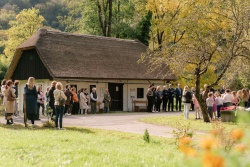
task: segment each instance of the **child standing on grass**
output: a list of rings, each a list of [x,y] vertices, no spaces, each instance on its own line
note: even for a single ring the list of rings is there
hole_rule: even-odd
[[[216,96],[215,100],[217,105],[217,117],[220,118],[221,114],[220,113],[220,109],[223,105],[223,99],[221,97],[220,93],[218,92],[214,95]]]
[[[196,119],[202,119],[201,118],[201,114],[202,116],[199,103],[196,97],[195,98],[195,94],[193,94],[192,101],[193,101],[195,114]],[[197,117],[198,115],[198,118]]]
[[[208,98],[206,99],[206,103],[208,111],[209,117],[210,117],[210,121],[213,120],[213,106],[214,104],[213,93],[211,92],[208,93]]]

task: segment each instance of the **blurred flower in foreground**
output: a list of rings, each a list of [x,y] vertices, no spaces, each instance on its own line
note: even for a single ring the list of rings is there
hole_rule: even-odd
[[[215,139],[211,138],[206,138],[200,141],[200,146],[202,149],[209,150],[215,145],[216,141]]]
[[[237,144],[235,147],[238,152],[243,153],[244,153],[247,148],[248,147],[244,144]]]
[[[230,137],[234,140],[240,140],[244,135],[244,134],[243,130],[239,129],[236,129],[232,131]]]
[[[202,166],[205,167],[222,167],[226,166],[224,164],[224,158],[218,155],[216,155],[210,152],[205,152],[202,158]]]
[[[214,136],[218,136],[219,135],[219,131],[214,129],[209,132]]]
[[[191,138],[186,136],[187,137],[183,137],[179,139],[179,145],[189,145],[191,142],[192,141]]]
[[[180,145],[179,148],[184,154],[190,157],[194,157],[198,155],[197,154],[196,150],[191,147],[183,145]]]

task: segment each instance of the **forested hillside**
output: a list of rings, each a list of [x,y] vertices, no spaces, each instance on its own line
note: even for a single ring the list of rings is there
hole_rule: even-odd
[[[0,64],[0,78],[2,78],[7,65],[8,65],[12,58],[16,47],[28,38],[40,28],[45,27],[49,29],[53,29],[66,32],[78,33],[96,35],[120,38],[129,39],[137,39],[148,45],[151,14],[145,10],[146,0],[98,0],[22,0],[0,0],[0,57],[1,55]]]
[[[209,83],[215,80],[216,84],[222,79],[224,83],[231,86],[242,87],[242,85],[248,85],[250,79],[249,56],[250,50],[249,35],[249,22],[250,18],[249,11],[250,2],[243,0],[210,0],[206,1],[192,0],[0,0],[0,80],[4,75],[6,70],[15,52],[15,48],[42,27],[65,32],[86,34],[127,39],[136,39],[149,46],[148,53],[142,56],[141,63],[148,63],[150,72],[159,67],[163,69],[168,66],[180,80],[194,84],[194,75],[201,75],[201,81],[200,86],[204,83]],[[199,68],[200,72],[194,71]]]

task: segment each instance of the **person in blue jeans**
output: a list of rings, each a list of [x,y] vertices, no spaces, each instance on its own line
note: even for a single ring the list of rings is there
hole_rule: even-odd
[[[63,129],[62,126],[62,120],[64,112],[65,103],[62,103],[63,102],[59,100],[60,98],[60,97],[64,99],[64,102],[68,99],[67,98],[63,91],[62,92],[63,88],[62,83],[58,82],[57,81],[56,88],[53,93],[54,94],[55,104],[54,102],[56,116],[55,121],[55,125],[56,129],[60,129],[58,127],[58,118],[59,120],[60,127],[61,131]]]

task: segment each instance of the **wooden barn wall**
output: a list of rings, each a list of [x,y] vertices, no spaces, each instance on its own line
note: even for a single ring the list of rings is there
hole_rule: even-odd
[[[23,52],[15,70],[12,76],[12,80],[26,80],[30,77],[35,77],[35,79],[52,79],[48,71],[42,62],[35,49],[30,50],[24,51]]]

